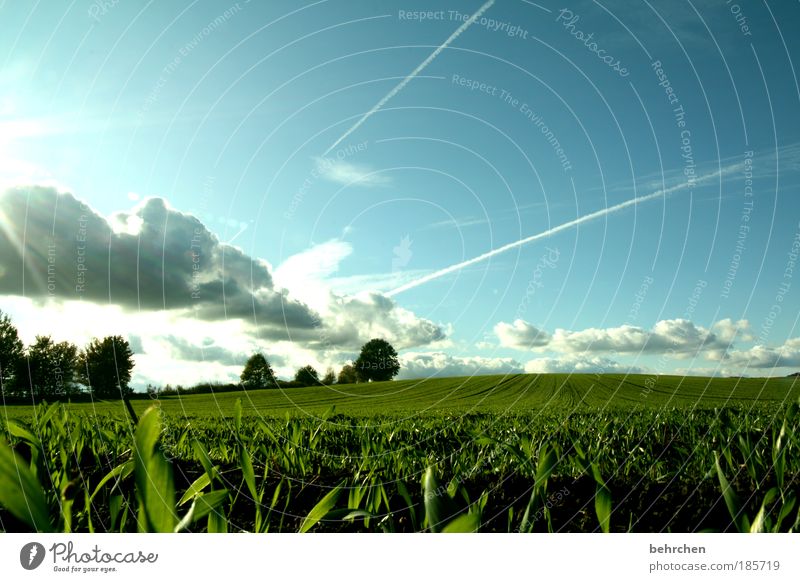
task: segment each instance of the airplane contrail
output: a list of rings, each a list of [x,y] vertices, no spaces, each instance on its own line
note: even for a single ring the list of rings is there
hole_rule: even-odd
[[[487,10],[495,3],[495,0],[488,0],[467,20],[452,33],[444,43],[437,48],[417,67],[374,106],[366,113],[324,152],[323,157],[327,155],[344,140],[355,131],[370,117],[378,111],[390,100],[397,94],[415,77],[420,73],[445,49],[466,30]]]
[[[641,203],[660,198],[689,186],[689,182],[682,182],[677,185],[662,189],[647,195],[631,199],[626,201],[588,214],[541,232],[491,250],[472,258],[439,270],[404,284],[384,294],[390,297],[419,286],[448,274],[480,262],[507,251],[550,236],[573,227]],[[695,184],[715,178],[731,172],[742,165],[735,164],[694,179]]]

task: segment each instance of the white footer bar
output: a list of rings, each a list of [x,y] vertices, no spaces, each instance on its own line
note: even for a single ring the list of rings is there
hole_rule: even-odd
[[[268,534],[206,534],[166,535],[144,534],[81,534],[65,535],[1,534],[0,539],[0,570],[3,580],[107,580],[112,581],[177,580],[233,582],[246,579],[273,580],[351,581],[355,580],[398,581],[443,579],[465,581],[564,579],[592,579],[622,581],[711,580],[800,581],[799,537],[791,534],[742,535],[738,534],[468,534],[460,535],[400,534]]]

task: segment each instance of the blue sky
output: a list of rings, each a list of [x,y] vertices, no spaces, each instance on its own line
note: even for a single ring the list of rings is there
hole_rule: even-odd
[[[10,313],[28,342],[39,332],[78,341],[109,332],[127,334],[137,347],[136,384],[234,379],[246,354],[263,349],[284,376],[303,364],[340,367],[373,335],[384,336],[402,349],[405,376],[522,371],[639,371],[650,373],[782,375],[800,368],[797,273],[792,263],[800,229],[800,133],[796,4],[753,6],[722,2],[538,4],[516,0],[442,3],[433,10],[424,2],[147,3],[121,0],[116,3],[77,2],[58,8],[7,2],[0,6],[0,175],[3,187],[0,309]],[[81,212],[90,214],[96,238],[88,250],[126,273],[88,272],[92,292],[76,292],[75,232]],[[392,291],[450,266],[630,200],[664,193],[516,247],[401,292]],[[412,79],[407,77],[483,5],[486,10]],[[47,291],[46,233],[54,238],[58,285]],[[145,236],[162,241],[136,260],[131,254]],[[187,240],[196,228],[204,245],[195,263]],[[182,302],[193,281],[214,291]],[[377,112],[364,116],[406,78],[407,82]]]

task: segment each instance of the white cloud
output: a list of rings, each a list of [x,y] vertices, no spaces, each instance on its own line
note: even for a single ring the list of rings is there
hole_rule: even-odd
[[[448,329],[413,313],[377,291],[344,295],[331,290],[329,280],[352,250],[350,244],[335,239],[288,258],[276,271],[264,260],[246,255],[241,249],[222,243],[199,219],[170,208],[164,199],[145,199],[132,210],[104,218],[70,194],[59,194],[53,189],[36,186],[0,192],[0,217],[4,228],[0,229],[0,295],[3,309],[9,311],[27,343],[31,343],[36,334],[49,334],[84,346],[92,337],[123,334],[138,344],[135,384],[141,387],[141,378],[186,383],[194,368],[193,382],[230,379],[232,369],[240,369],[248,355],[259,349],[275,360],[275,371],[290,377],[297,368],[310,363],[322,371],[329,365],[339,366],[353,357],[364,342],[382,336],[398,349],[444,346]],[[80,294],[76,291],[76,259],[83,256],[89,271]],[[56,238],[55,269],[48,272],[48,241]],[[24,267],[26,284],[23,291],[18,274]],[[75,240],[78,232],[85,233],[80,249]],[[171,379],[171,370],[180,370],[181,380]],[[56,216],[55,238],[51,235]]]
[[[332,239],[290,256],[275,268],[274,275],[275,283],[280,287],[291,290],[293,296],[305,302],[316,309],[325,309],[329,302],[327,297],[331,293],[340,296],[353,296],[366,292],[379,292],[386,291],[426,273],[426,270],[397,270],[391,272],[338,276],[342,262],[354,253],[351,243],[337,239]]]
[[[377,337],[385,338],[400,349],[440,343],[446,338],[442,327],[399,306],[395,302],[378,291],[353,285],[358,279],[332,277],[339,269],[340,263],[354,252],[350,243],[334,239],[289,257],[275,271],[274,276],[276,283],[290,290],[292,296],[298,298],[318,312],[321,318],[320,324],[308,333],[299,330],[291,336],[298,341],[307,341],[323,350],[338,347],[355,349],[370,339]],[[341,293],[341,287],[347,287],[348,293]]]
[[[753,337],[750,331],[750,325],[748,320],[742,319],[735,322],[728,318],[715,322],[711,328],[721,343],[731,344],[737,341],[752,341]]]
[[[551,351],[562,353],[614,353],[669,354],[677,358],[689,357],[700,352],[715,350],[725,352],[735,340],[746,340],[750,337],[748,332],[749,324],[745,319],[734,323],[727,318],[714,324],[710,330],[685,319],[660,320],[650,329],[629,325],[606,328],[589,328],[575,331],[558,328],[551,335],[522,320],[517,320],[512,324],[499,322],[493,330],[503,346],[520,350]]]
[[[516,319],[512,324],[501,322],[495,325],[494,331],[502,346],[520,350],[528,350],[535,347],[546,346],[550,341],[550,336],[545,332],[537,328],[531,324],[521,319]]]
[[[116,305],[128,311],[169,311],[180,317],[198,318],[208,322],[235,320],[246,322],[253,336],[274,341],[296,340],[308,346],[330,345],[349,350],[368,334],[396,342],[402,347],[416,347],[443,339],[442,328],[397,306],[395,302],[377,292],[345,296],[332,292],[325,279],[337,271],[342,260],[352,252],[350,244],[335,239],[288,258],[278,271],[283,287],[276,285],[271,265],[262,259],[246,255],[241,249],[221,242],[198,218],[171,208],[164,199],[150,198],[137,204],[132,211],[117,213],[107,220],[70,194],[60,194],[50,188],[33,186],[16,188],[0,193],[0,215],[6,228],[0,229],[0,263],[7,273],[0,278],[0,295],[22,295],[21,278],[10,274],[25,272],[24,295],[38,299],[73,300]],[[85,276],[74,266],[79,255],[83,260]],[[55,245],[54,262],[48,263],[51,240]]]
[[[241,365],[235,366],[225,365],[212,361],[201,361],[177,360],[166,355],[155,352],[150,352],[134,356],[135,367],[132,382],[132,387],[141,391],[149,384],[158,387],[163,387],[169,384],[173,387],[180,385],[184,387],[189,387],[201,382],[237,383],[242,369]],[[169,371],[166,375],[165,370]]]
[[[368,187],[383,186],[392,182],[388,176],[381,174],[379,170],[374,170],[366,166],[354,164],[346,161],[327,158],[321,158],[315,158],[317,172],[325,179],[347,186],[354,185]]]
[[[688,368],[677,368],[669,373],[671,373],[678,375],[707,377],[724,377],[737,376],[741,375],[741,371],[736,371],[723,367],[693,366]]]
[[[606,358],[598,356],[586,356],[570,354],[559,357],[539,358],[528,361],[524,367],[525,372],[530,373],[627,373],[636,374],[644,372],[641,367],[631,366]]]
[[[400,355],[401,367],[399,379],[424,378],[436,375],[442,377],[521,373],[523,368],[521,363],[511,358],[494,358],[475,356],[456,356],[441,352],[408,352]]]
[[[446,333],[442,326],[418,316],[409,310],[398,306],[394,300],[376,292],[367,292],[349,297],[343,297],[332,294],[328,312],[325,318],[325,328],[318,333],[315,343],[321,347],[334,346],[357,348],[370,339],[378,337],[385,338],[398,350],[433,344],[446,339]]]
[[[311,279],[318,280],[327,278],[338,271],[342,260],[351,255],[353,251],[352,244],[336,239],[332,239],[291,256],[277,267],[274,274],[276,280],[288,278],[290,285],[292,281],[291,277],[299,277],[300,283]]]
[[[0,298],[3,311],[9,313],[25,345],[33,344],[37,335],[50,335],[57,341],[69,341],[81,348],[88,344],[92,338],[119,334],[127,338],[135,352],[133,385],[140,388],[149,382],[156,384],[193,384],[200,381],[229,381],[233,370],[238,374],[248,355],[259,348],[259,343],[248,334],[246,324],[238,320],[211,322],[193,319],[189,316],[167,311],[144,311],[132,313],[117,305],[103,305],[86,301],[38,301],[28,298],[5,296]]]
[[[800,368],[800,337],[789,339],[781,346],[773,347],[757,345],[745,350],[732,350],[722,355],[719,359],[723,361],[727,368],[757,368],[761,369],[768,368]]]
[[[274,270],[274,280],[278,286],[292,290],[294,295],[315,309],[320,310],[327,309],[329,302],[330,287],[325,281],[338,271],[342,261],[353,253],[352,244],[334,239],[317,245],[289,257]]]
[[[709,347],[719,347],[719,343],[713,333],[684,319],[658,321],[650,331],[640,327],[625,325],[619,327],[602,329],[590,328],[579,331],[570,331],[559,329],[554,332],[550,347],[565,352],[579,352],[668,353],[678,355],[690,353]]]

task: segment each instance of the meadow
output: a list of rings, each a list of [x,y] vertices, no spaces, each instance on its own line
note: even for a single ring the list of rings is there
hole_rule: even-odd
[[[4,407],[0,451],[0,528],[4,531],[111,531],[268,532],[343,531],[386,532],[451,531],[458,532],[796,531],[800,529],[799,378],[765,379],[573,374],[485,376],[210,394],[131,400],[140,422],[134,426],[121,402],[65,403]]]

